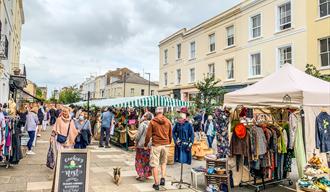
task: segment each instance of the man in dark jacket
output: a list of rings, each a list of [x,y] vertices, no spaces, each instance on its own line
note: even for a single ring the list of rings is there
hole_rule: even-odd
[[[45,110],[43,104],[43,102],[40,102],[38,112],[37,114],[39,122],[38,120],[38,124],[37,137],[41,137],[42,123],[44,119]]]
[[[54,125],[56,121],[56,111],[53,105],[52,104],[50,111],[49,109],[50,121],[50,125]]]
[[[154,179],[154,183],[153,187],[155,190],[159,190],[159,185],[165,186],[165,182],[166,168],[169,145],[171,144],[172,138],[172,126],[170,122],[163,114],[163,108],[159,106],[156,110],[156,117],[150,121],[147,131],[144,145],[146,149],[151,138],[152,139],[151,154],[150,161],[150,165],[152,169]],[[161,179],[159,183],[158,170],[158,166],[161,165]]]

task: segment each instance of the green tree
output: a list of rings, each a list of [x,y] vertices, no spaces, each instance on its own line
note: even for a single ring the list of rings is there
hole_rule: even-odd
[[[306,73],[313,76],[326,81],[330,82],[330,77],[328,76],[322,75],[318,69],[313,65],[311,64],[307,64],[305,69],[305,73]]]
[[[44,101],[43,94],[41,89],[37,87],[36,90],[36,98],[37,98],[42,101]]]
[[[59,98],[59,102],[66,104],[75,103],[73,102],[77,102],[81,99],[80,98],[79,92],[77,88],[73,86],[69,87],[60,92]]]
[[[212,113],[215,107],[220,105],[224,94],[224,90],[222,86],[219,86],[220,80],[215,80],[215,76],[211,76],[209,77],[205,77],[203,81],[200,81],[195,84],[195,86],[199,91],[195,99],[195,103],[197,108],[201,109],[205,109],[208,114]]]

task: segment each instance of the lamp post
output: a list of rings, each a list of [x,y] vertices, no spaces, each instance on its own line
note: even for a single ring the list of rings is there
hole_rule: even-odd
[[[150,75],[152,74],[148,73],[144,73],[147,75],[148,75],[149,78],[147,79],[149,80],[148,85],[148,94],[150,97],[151,93],[150,86],[151,86]]]

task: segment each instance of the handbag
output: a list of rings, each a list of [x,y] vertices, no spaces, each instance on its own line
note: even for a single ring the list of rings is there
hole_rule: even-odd
[[[66,136],[59,134],[57,136],[57,142],[61,143],[62,144],[66,142],[67,140],[68,135],[70,130],[71,120],[70,120],[68,128],[67,135]]]
[[[135,125],[136,123],[136,119],[130,119],[128,122],[129,125]]]
[[[47,155],[47,159],[46,166],[51,169],[54,169],[55,165],[54,152],[52,142],[50,142],[50,144]]]

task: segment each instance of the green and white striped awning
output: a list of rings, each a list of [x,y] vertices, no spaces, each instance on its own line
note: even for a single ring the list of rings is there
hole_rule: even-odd
[[[150,96],[132,97],[120,98],[110,99],[92,100],[90,101],[90,105],[94,105],[98,107],[104,107],[108,106],[119,107],[179,107],[188,106],[186,107],[192,106],[192,103],[185,101],[164,96],[154,95],[156,96]],[[73,103],[73,105],[75,105],[82,106],[87,104],[87,102],[79,102],[77,103]]]

